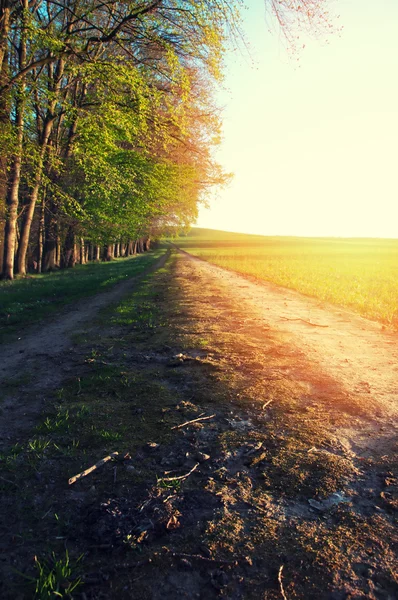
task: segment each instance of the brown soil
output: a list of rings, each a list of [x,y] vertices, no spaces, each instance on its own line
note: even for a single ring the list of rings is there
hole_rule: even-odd
[[[369,422],[361,428],[340,430],[341,440],[364,452],[380,442],[379,432],[388,430],[392,437],[398,434],[398,332],[387,330],[384,326],[366,319],[341,307],[326,304],[297,292],[265,282],[260,282],[216,266],[181,251],[196,264],[198,272],[217,279],[220,292],[238,303],[245,319],[255,320],[262,325],[282,334],[286,345],[300,350],[314,367],[337,381],[362,405],[360,413],[370,418]]]
[[[0,595],[5,598],[31,598],[15,573],[35,574],[32,556],[67,548],[72,558],[83,554],[83,588],[72,597],[92,600],[109,599],[176,600],[182,598],[246,600],[308,599],[321,600],[392,600],[398,596],[396,519],[398,503],[396,423],[398,342],[396,335],[363,318],[284,289],[253,281],[181,253],[167,265],[167,271],[154,274],[152,287],[132,304],[129,299],[140,287],[128,283],[82,306],[82,311],[63,315],[44,330],[24,335],[22,349],[17,343],[1,347],[7,364],[1,431],[3,448],[31,439],[32,426],[43,421],[58,392],[63,391],[60,417],[51,416],[47,438],[57,450],[23,450],[19,457],[8,456],[0,483],[3,489],[0,553]],[[67,479],[116,449],[122,458],[68,487]],[[123,300],[121,311],[111,308],[102,323],[92,322],[95,310]],[[70,431],[53,424],[68,410]],[[81,339],[71,342],[77,326],[81,327]],[[80,448],[72,447],[72,437],[81,440]],[[98,438],[103,426],[109,440]]]

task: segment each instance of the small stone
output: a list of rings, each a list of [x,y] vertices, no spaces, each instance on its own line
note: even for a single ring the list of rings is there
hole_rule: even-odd
[[[205,462],[211,458],[210,455],[202,452],[198,452],[196,456],[197,459],[199,463],[201,463]]]
[[[146,445],[146,449],[151,450],[149,451],[157,450],[155,449],[159,448],[160,444],[153,442],[148,442]]]
[[[136,470],[134,466],[132,465],[127,465],[126,467],[126,471],[130,472],[134,472]]]

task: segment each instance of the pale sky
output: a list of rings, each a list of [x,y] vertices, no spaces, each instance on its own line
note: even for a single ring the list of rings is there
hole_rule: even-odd
[[[262,0],[246,0],[249,8],[245,13],[245,30],[256,66],[239,53],[229,52],[224,90],[217,97],[224,107],[224,141],[215,155],[225,170],[235,174],[232,183],[212,198],[210,209],[201,209],[197,226],[268,235],[398,237],[398,0],[336,0],[329,5],[344,30],[320,42],[303,37],[304,48],[297,59],[290,56],[277,33],[270,33]]]

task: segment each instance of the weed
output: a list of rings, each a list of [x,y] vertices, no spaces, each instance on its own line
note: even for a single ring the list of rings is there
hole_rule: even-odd
[[[38,432],[47,434],[62,430],[68,429],[69,423],[69,410],[59,410],[54,418],[46,417],[43,423],[38,426],[37,429]]]
[[[38,457],[43,456],[45,452],[49,447],[51,443],[49,440],[45,440],[40,438],[33,438],[35,439],[29,441],[28,444],[28,450]]]
[[[106,430],[103,429],[96,432],[100,435],[100,437],[107,441],[117,441],[121,439],[122,435],[119,433]]]
[[[76,589],[82,585],[81,578],[74,576],[74,572],[76,565],[72,565],[67,550],[64,558],[57,559],[53,552],[49,561],[41,561],[35,556],[35,565],[38,573],[35,584],[34,600],[51,600],[55,598],[71,598]],[[83,558],[81,556],[76,562],[76,564]]]

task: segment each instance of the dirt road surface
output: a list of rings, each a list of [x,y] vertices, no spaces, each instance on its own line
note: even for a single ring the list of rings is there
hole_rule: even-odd
[[[73,345],[72,337],[82,329],[86,329],[99,311],[110,304],[116,303],[135,288],[146,274],[163,267],[169,255],[164,254],[154,265],[142,274],[117,284],[112,289],[77,302],[71,309],[67,307],[58,317],[54,317],[44,328],[40,324],[31,330],[22,330],[17,340],[11,343],[0,345],[0,389],[10,387],[10,392],[6,393],[1,405],[3,417],[0,421],[0,446],[22,433],[33,424],[42,407],[40,396],[33,393],[30,397],[22,399],[17,391],[39,390],[54,389],[73,368],[69,350]],[[27,385],[22,384],[28,372],[31,376],[27,378]]]
[[[154,273],[142,287],[133,279],[56,317],[46,328],[22,332],[18,341],[1,347],[0,447],[6,468],[1,474],[0,527],[0,596],[29,600],[16,573],[36,574],[32,558],[54,549],[59,554],[68,549],[72,557],[84,555],[84,598],[170,600],[185,598],[243,600],[349,600],[394,600],[398,593],[395,527],[398,504],[398,482],[396,472],[398,381],[398,335],[350,312],[263,282],[258,282],[174,250],[169,261],[166,255],[153,268]],[[68,479],[113,451],[118,451],[120,459],[69,487]],[[108,315],[95,323],[96,312],[110,304]]]
[[[373,444],[377,444],[380,428],[394,436],[398,430],[398,332],[388,331],[381,325],[361,317],[343,308],[325,304],[314,298],[307,297],[297,292],[265,282],[260,282],[206,262],[180,250],[188,258],[195,263],[198,272],[216,280],[221,292],[238,303],[248,319],[257,318],[258,322],[283,334],[286,345],[296,347],[323,372],[328,374],[362,402],[364,414],[374,419],[370,424],[364,425],[362,430],[357,428],[350,430],[341,431],[341,438],[346,437],[350,444],[363,450],[370,449]]]

